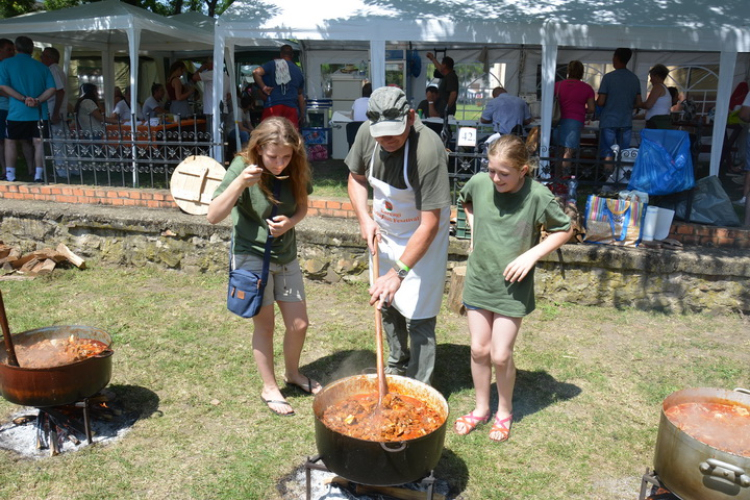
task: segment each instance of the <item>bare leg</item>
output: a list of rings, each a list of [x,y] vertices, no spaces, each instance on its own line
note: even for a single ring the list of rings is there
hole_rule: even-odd
[[[34,164],[35,168],[34,179],[44,179],[44,150],[43,143],[41,138],[34,138],[32,142],[33,142],[34,154]]]
[[[35,152],[34,147],[31,141],[27,140],[23,140],[19,142],[21,142],[23,154],[26,162],[28,174],[34,176],[35,160]]]
[[[254,358],[263,383],[261,396],[264,400],[282,402],[286,401],[281,393],[275,378],[273,351],[274,317],[274,310],[273,303],[262,307],[258,315],[253,318],[254,329],[252,341]],[[268,403],[268,407],[281,414],[292,413],[293,409],[285,404]]]
[[[17,154],[16,143],[17,141],[5,138],[4,143],[5,147],[4,149],[5,165],[6,177],[10,180],[16,180],[16,173],[15,171]]]
[[[306,308],[306,302],[303,301],[299,302],[277,302],[286,328],[283,347],[285,366],[285,381],[292,383],[304,388],[308,388],[308,377],[302,374],[299,369],[299,363],[306,336],[307,329],[309,324]],[[318,382],[310,380],[311,389],[313,394],[318,393],[322,388]]]
[[[493,312],[481,309],[468,309],[467,317],[471,339],[471,358],[470,363],[475,392],[476,403],[474,410],[470,413],[476,418],[484,419],[490,414],[490,390],[492,373],[491,358],[492,323]],[[459,420],[454,427],[459,435],[467,434],[473,429]]]
[[[498,404],[497,419],[502,420],[510,416],[512,412],[512,399],[516,376],[516,369],[513,359],[513,349],[523,318],[511,318],[495,314],[493,319],[491,357],[495,367],[497,384]],[[491,439],[498,440],[499,436],[493,437],[491,433]]]

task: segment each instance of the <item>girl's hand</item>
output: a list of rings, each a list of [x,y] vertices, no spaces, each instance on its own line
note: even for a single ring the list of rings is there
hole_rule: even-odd
[[[260,181],[263,170],[259,165],[251,164],[245,168],[241,174],[236,178],[242,183],[243,187],[249,187],[255,184]]]
[[[282,235],[294,226],[293,222],[286,216],[280,215],[275,217],[272,219],[266,219],[270,233],[273,237],[277,237]]]
[[[528,252],[521,255],[508,264],[503,273],[504,278],[511,283],[519,282],[525,278],[537,262],[537,258]]]

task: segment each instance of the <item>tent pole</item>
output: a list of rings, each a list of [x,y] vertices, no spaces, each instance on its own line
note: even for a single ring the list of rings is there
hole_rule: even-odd
[[[132,160],[132,177],[133,187],[138,187],[138,172],[136,143],[137,135],[137,112],[133,110],[138,106],[138,79],[139,67],[138,48],[140,45],[140,38],[141,34],[140,29],[131,28],[127,30],[130,60],[130,75],[131,97],[131,134],[130,141]]]
[[[712,133],[712,146],[710,156],[710,175],[714,175],[718,176],[721,165],[722,151],[723,147],[716,147],[724,144],[726,130],[726,126],[729,110],[727,104],[719,105],[719,103],[728,103],[730,99],[737,57],[737,51],[722,51],[720,54],[719,73],[719,84],[717,90],[713,132]]]
[[[558,52],[558,46],[556,41],[552,39],[552,31],[548,23],[545,27],[545,35],[542,44],[542,81],[541,128],[540,157],[549,157],[549,147],[551,135],[551,122],[553,107],[553,101],[556,67],[556,63]],[[540,168],[540,177],[549,179],[550,175],[544,168]],[[548,162],[545,161],[542,166],[547,166]]]

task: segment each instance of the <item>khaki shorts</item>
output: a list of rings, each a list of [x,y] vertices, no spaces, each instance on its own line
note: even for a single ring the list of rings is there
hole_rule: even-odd
[[[294,260],[284,265],[271,262],[269,266],[268,282],[265,288],[262,304],[264,306],[271,304],[275,301],[280,302],[300,302],[305,300],[304,284],[303,277],[298,260]],[[233,268],[238,269],[244,269],[261,274],[263,266],[263,258],[255,255],[233,255]]]

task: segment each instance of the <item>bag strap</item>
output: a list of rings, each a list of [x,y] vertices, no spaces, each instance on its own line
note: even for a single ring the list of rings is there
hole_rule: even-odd
[[[260,286],[264,286],[267,280],[270,264],[270,251],[273,239],[274,239],[269,229],[268,231],[265,245],[263,266],[261,276],[261,281]],[[280,200],[281,181],[278,179],[274,179],[274,200]],[[232,239],[230,247],[229,264],[229,271],[231,272],[233,268],[232,263],[233,262],[232,258],[234,242],[234,238],[232,234]],[[273,206],[270,218],[273,219],[276,215],[278,211],[278,204],[273,204]]]

